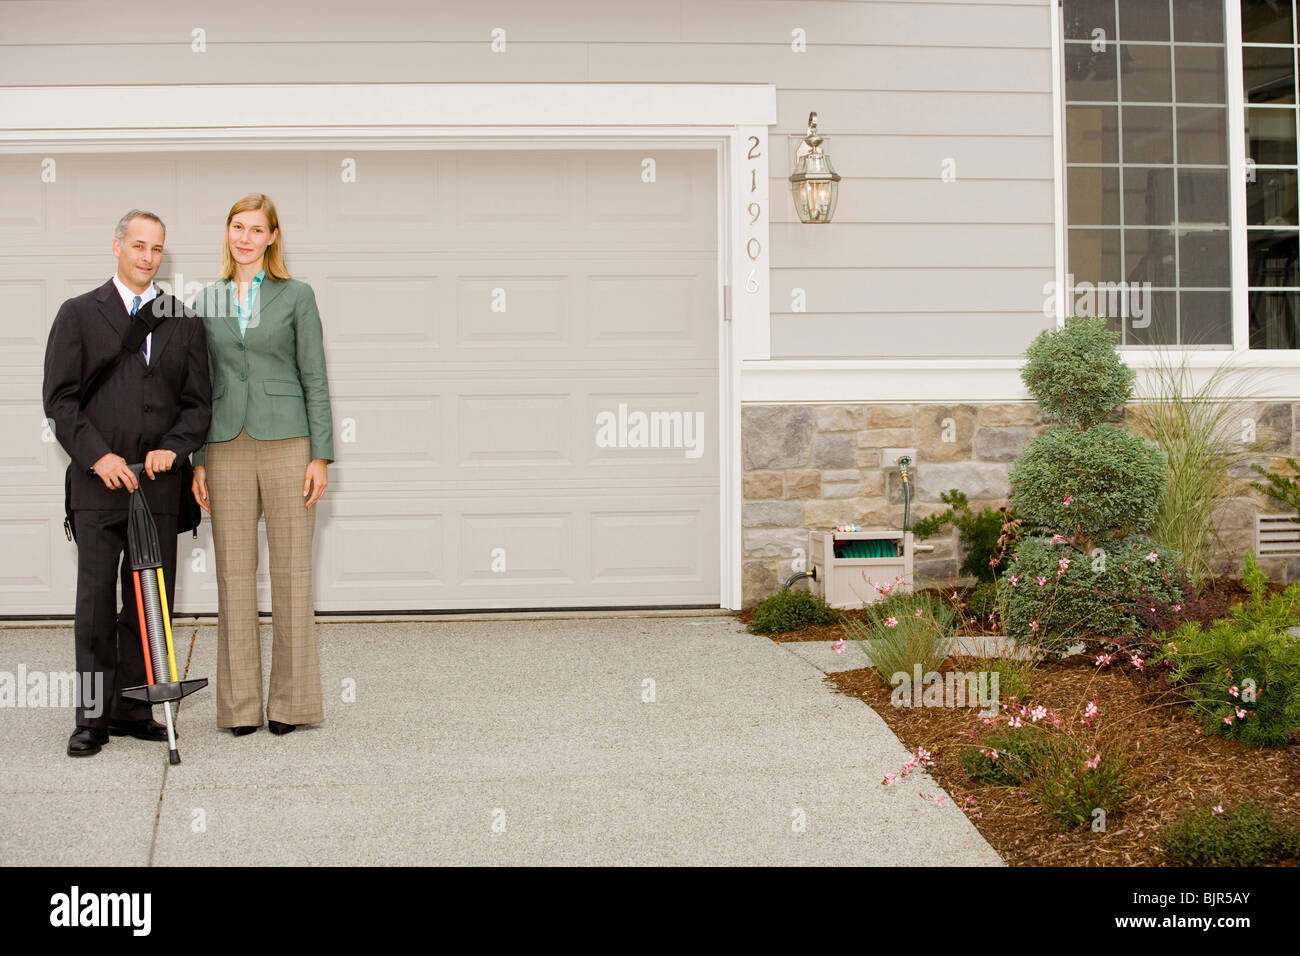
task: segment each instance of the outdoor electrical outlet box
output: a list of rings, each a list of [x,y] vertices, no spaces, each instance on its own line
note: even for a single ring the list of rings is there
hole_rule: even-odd
[[[822,596],[831,606],[839,609],[860,607],[880,600],[883,595],[875,590],[877,585],[910,592],[912,588],[915,544],[913,533],[893,530],[870,530],[858,532],[810,532],[809,556],[816,576],[809,581],[812,592]]]

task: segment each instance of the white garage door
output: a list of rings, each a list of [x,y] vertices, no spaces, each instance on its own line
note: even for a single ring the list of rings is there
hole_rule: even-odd
[[[75,555],[61,528],[63,451],[42,428],[40,366],[49,325],[62,300],[104,283],[116,266],[109,249],[112,225],[132,205],[157,211],[168,224],[167,254],[158,278],[193,292],[215,276],[226,210],[243,193],[262,190],[278,202],[291,272],[314,287],[325,327],[337,457],[317,524],[316,595],[321,611],[704,605],[720,604],[716,160],[711,150],[619,149],[123,153],[57,156],[52,169],[37,156],[0,158],[0,294],[7,305],[0,401],[0,531],[0,587],[5,615],[72,613]],[[178,611],[215,611],[214,561],[206,522],[198,540],[180,538]],[[263,537],[262,607],[270,609]]]

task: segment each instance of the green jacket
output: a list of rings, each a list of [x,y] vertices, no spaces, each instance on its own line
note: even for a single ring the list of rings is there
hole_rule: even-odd
[[[204,320],[212,385],[212,419],[206,438],[207,443],[234,440],[243,428],[255,439],[271,440],[310,436],[310,457],[333,461],[333,430],[321,322],[311,286],[297,280],[278,280],[268,277],[262,282],[245,335],[240,335],[233,280],[220,280],[201,289],[192,307]],[[192,456],[196,467],[205,464],[205,446]]]

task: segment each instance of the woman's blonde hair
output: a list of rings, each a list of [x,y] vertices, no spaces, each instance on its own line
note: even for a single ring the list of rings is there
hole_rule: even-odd
[[[226,230],[223,243],[221,279],[234,279],[236,263],[230,251],[229,240],[229,226],[234,217],[239,213],[251,211],[263,211],[269,228],[273,233],[280,228],[275,205],[267,195],[254,193],[244,196],[231,207],[226,220]],[[285,262],[283,250],[283,232],[266,248],[264,266],[267,276],[276,279],[286,280],[292,278]]]

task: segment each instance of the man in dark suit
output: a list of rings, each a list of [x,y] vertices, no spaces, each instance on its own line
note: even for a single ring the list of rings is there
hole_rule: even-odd
[[[152,282],[162,260],[165,226],[155,214],[133,209],[116,226],[113,243],[117,273],[100,288],[64,302],[53,323],[44,360],[43,406],[58,439],[71,458],[71,501],[78,552],[75,628],[76,665],[82,687],[93,687],[102,674],[103,701],[77,701],[76,726],[66,750],[71,757],[97,754],[110,735],[166,740],[166,728],[152,719],[150,705],[120,698],[121,689],[147,683],[133,582],[126,546],[126,522],[129,498],[138,483],[127,464],[143,461],[145,480],[141,481],[159,536],[168,604],[173,607],[178,512],[181,494],[180,466],[183,459],[203,444],[211,417],[211,387],[203,322],[172,296],[161,292]],[[109,366],[123,349],[123,339],[134,321],[151,329],[137,353],[123,357],[83,405],[82,394],[98,370]],[[117,615],[119,564],[123,610]]]

